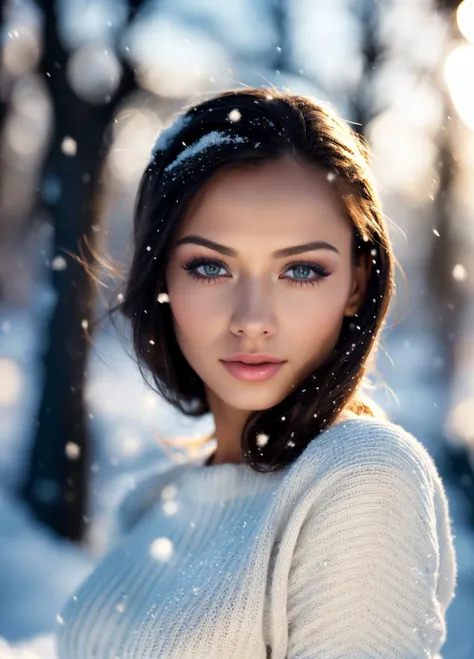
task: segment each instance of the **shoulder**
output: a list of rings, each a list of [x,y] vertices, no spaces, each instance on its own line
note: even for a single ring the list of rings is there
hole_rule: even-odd
[[[401,474],[407,480],[425,481],[430,487],[439,477],[435,463],[425,447],[416,437],[401,426],[390,421],[364,416],[343,421],[325,430],[313,439],[299,458],[318,479],[324,474],[333,475],[338,472],[363,472],[376,475],[387,470]]]
[[[322,520],[336,527],[354,524],[358,525],[366,519],[377,528],[384,526],[387,515],[406,531],[415,527],[436,535],[436,523],[442,518],[447,522],[447,509],[443,486],[434,462],[426,449],[416,437],[399,425],[387,420],[382,420],[371,417],[363,417],[342,422],[327,429],[313,439],[299,458],[299,464],[290,478],[300,496],[300,501],[308,518]]]

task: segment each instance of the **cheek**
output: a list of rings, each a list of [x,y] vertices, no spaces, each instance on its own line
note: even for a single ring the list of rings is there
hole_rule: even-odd
[[[204,289],[214,286],[187,280],[188,275],[184,275],[175,280],[170,282],[168,289],[170,297],[170,304],[177,340],[199,343],[209,337],[218,325],[219,311],[216,305],[216,295],[209,295],[212,291]]]
[[[343,316],[346,300],[339,286],[327,286],[323,284],[316,293],[305,300],[300,300],[298,307],[293,306],[291,313],[287,313],[286,322],[287,326],[296,344],[302,348],[301,353],[306,358],[317,357],[332,349],[337,342],[343,320]]]

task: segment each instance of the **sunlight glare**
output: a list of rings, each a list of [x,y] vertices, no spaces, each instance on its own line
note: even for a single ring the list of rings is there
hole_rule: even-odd
[[[444,75],[454,105],[459,115],[463,121],[470,129],[474,130],[474,86],[467,81],[474,79],[474,47],[465,44],[455,48],[448,56],[444,68]]]
[[[456,14],[457,23],[460,31],[469,42],[474,45],[474,0],[464,0],[458,7]]]

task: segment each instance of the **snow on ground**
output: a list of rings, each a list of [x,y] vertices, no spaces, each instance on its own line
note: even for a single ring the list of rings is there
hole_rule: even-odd
[[[48,634],[35,637],[29,640],[18,643],[9,643],[5,638],[0,638],[0,659],[57,659],[57,651],[55,638],[52,634]]]
[[[132,486],[138,474],[151,467],[163,468],[163,462],[169,460],[156,438],[208,433],[212,430],[212,418],[208,416],[199,421],[184,418],[145,387],[135,366],[109,330],[98,335],[90,358],[87,395],[94,445],[94,462],[92,466],[92,500],[90,544],[82,549],[66,541],[60,541],[33,521],[24,506],[10,494],[21,480],[26,450],[33,433],[32,419],[37,404],[41,375],[38,368],[40,325],[45,320],[44,303],[28,311],[0,310],[0,369],[9,374],[9,387],[0,387],[0,561],[0,638],[0,659],[31,659],[34,647],[34,657],[54,657],[54,640],[50,635],[56,616],[64,602],[92,568],[106,545],[114,507],[126,488]],[[378,370],[396,396],[377,390],[373,396],[390,414],[393,420],[417,436],[427,447],[442,471],[442,448],[439,433],[445,408],[446,392],[436,374],[440,366],[435,345],[423,325],[405,323],[387,336],[385,343],[389,356],[380,355]],[[443,649],[443,659],[471,659],[474,655],[474,631],[472,627],[472,612],[474,608],[474,531],[466,526],[464,502],[455,488],[446,482],[459,565],[459,578],[456,596],[447,613],[448,639]]]

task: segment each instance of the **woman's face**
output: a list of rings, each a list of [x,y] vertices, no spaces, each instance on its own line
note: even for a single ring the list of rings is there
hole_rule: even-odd
[[[211,400],[235,410],[253,411],[266,409],[279,403],[306,377],[329,356],[337,342],[344,315],[353,315],[363,298],[367,274],[366,265],[355,267],[351,265],[351,228],[339,204],[337,192],[324,174],[303,163],[286,158],[256,168],[221,170],[210,180],[192,204],[175,239],[166,276],[168,292],[177,341],[188,362],[203,381],[212,410]],[[229,373],[221,361],[236,353],[262,352],[286,361],[277,374],[265,381],[253,382],[238,379]],[[307,248],[294,255],[276,255],[277,251],[318,241],[329,244],[326,248]],[[217,244],[214,248],[193,243],[195,236]],[[192,259],[206,260],[193,267]]]

